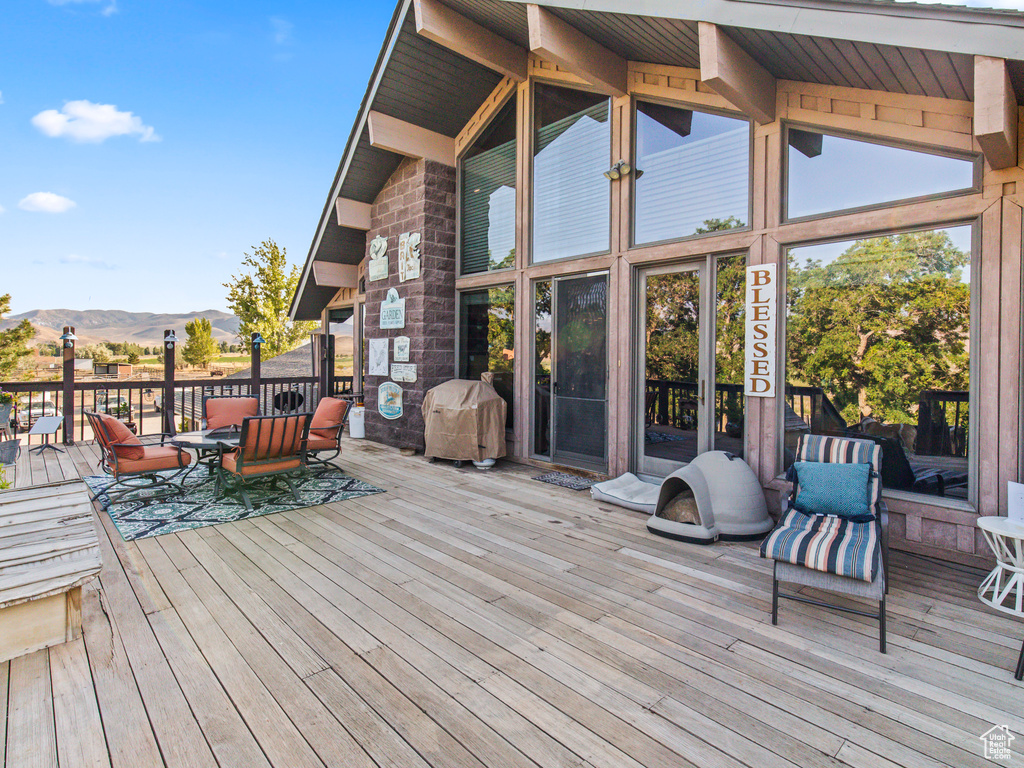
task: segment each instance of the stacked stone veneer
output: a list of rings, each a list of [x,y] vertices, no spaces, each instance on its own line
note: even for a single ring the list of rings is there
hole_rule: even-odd
[[[456,177],[454,168],[433,161],[405,159],[387,182],[372,206],[371,229],[367,234],[367,244],[378,235],[388,238],[389,273],[387,280],[367,281],[365,307],[366,339],[405,336],[410,338],[410,363],[417,365],[417,382],[396,382],[403,389],[404,415],[396,420],[385,420],[377,410],[377,387],[391,377],[364,376],[365,428],[368,439],[401,448],[424,449],[422,407],[425,391],[455,376],[455,324],[456,302],[455,231]],[[398,237],[405,232],[421,234],[420,253],[421,276],[401,283],[398,273]],[[405,329],[380,329],[380,309],[389,288],[395,288],[405,301]],[[394,344],[389,342],[389,364],[394,362]]]

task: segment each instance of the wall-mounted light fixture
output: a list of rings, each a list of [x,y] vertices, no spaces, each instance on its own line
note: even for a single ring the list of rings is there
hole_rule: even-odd
[[[63,342],[63,348],[70,349],[74,346],[74,342],[77,340],[77,336],[72,331],[67,331],[58,338]]]
[[[259,345],[265,343],[265,341],[262,336],[262,335],[257,332],[255,336],[252,339],[252,344]]]
[[[616,180],[631,173],[633,169],[629,163],[623,160],[619,160],[607,171],[603,175],[610,180]]]
[[[164,337],[166,349],[171,350],[173,349],[175,344],[178,342],[178,338],[177,338],[172,330],[168,335]]]

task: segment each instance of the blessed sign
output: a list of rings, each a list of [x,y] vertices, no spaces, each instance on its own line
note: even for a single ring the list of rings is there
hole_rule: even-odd
[[[746,267],[746,278],[745,377],[745,392],[748,396],[763,397],[774,397],[776,393],[776,318],[777,264],[765,264]]]
[[[385,300],[382,302],[380,312],[380,329],[400,329],[405,327],[405,299],[400,298],[396,289],[392,288],[387,291]]]

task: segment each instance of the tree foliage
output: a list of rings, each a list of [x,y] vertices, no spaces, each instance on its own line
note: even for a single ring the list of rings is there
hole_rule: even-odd
[[[196,318],[185,323],[185,329],[188,337],[182,349],[182,357],[188,364],[199,367],[206,368],[212,360],[218,356],[219,348],[217,343],[212,336],[212,324],[208,318]]]
[[[273,239],[264,241],[243,259],[243,266],[253,271],[233,278],[223,285],[229,289],[228,298],[229,307],[240,320],[239,333],[242,348],[249,353],[252,332],[259,332],[265,341],[262,347],[263,358],[268,359],[293,349],[311,333],[315,332],[320,325],[315,322],[291,322],[288,317],[289,304],[301,278],[298,265],[288,269],[285,249],[278,247]]]
[[[27,343],[35,336],[35,331],[26,318],[20,322],[17,326],[0,332],[0,380],[8,379],[16,368],[20,360],[32,353]],[[10,310],[11,294],[0,295],[0,321]]]
[[[927,389],[968,390],[968,352],[971,294],[963,272],[971,256],[955,247],[944,230],[907,233],[859,240],[829,264],[811,260],[799,265],[791,251],[789,267],[788,371],[790,384],[820,385],[849,424],[868,416],[890,423],[914,423],[920,393]]]

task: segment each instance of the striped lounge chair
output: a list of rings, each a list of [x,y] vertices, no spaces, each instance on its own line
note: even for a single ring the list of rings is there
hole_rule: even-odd
[[[881,497],[881,446],[865,440],[805,434],[801,437],[796,454],[796,461],[836,463],[870,463],[872,468],[868,492],[875,519],[864,523],[830,515],[806,515],[791,507],[798,490],[797,480],[789,498],[783,502],[783,513],[777,526],[762,543],[761,556],[774,560],[772,614],[772,625],[778,624],[779,597],[865,616],[879,621],[879,652],[886,653],[886,625],[885,602],[888,563],[887,512]],[[877,601],[877,613],[780,591],[780,582]]]

